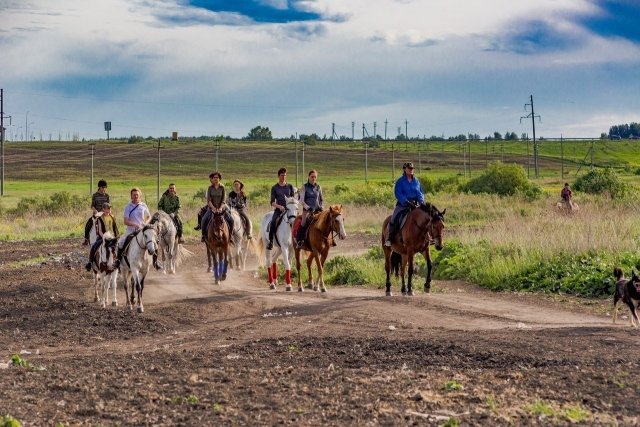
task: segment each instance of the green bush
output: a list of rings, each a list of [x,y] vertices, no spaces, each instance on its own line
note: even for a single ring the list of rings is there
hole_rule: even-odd
[[[461,186],[461,190],[476,194],[484,193],[491,194],[495,194],[503,196],[511,196],[519,193],[529,197],[538,197],[542,194],[542,190],[535,184],[530,182],[527,178],[524,170],[521,166],[514,164],[504,164],[500,162],[493,162],[483,174],[470,180],[465,184]]]
[[[345,184],[337,184],[334,188],[334,193],[337,195],[339,195],[343,193],[348,193],[349,191],[349,187]]]
[[[76,195],[72,195],[65,191],[52,194],[48,200],[31,197],[23,198],[19,200],[15,209],[10,210],[10,214],[22,216],[29,214],[35,214],[46,213],[49,215],[58,215],[65,214],[82,209],[89,205],[89,202],[85,199]]]
[[[613,169],[609,168],[603,169],[593,169],[586,174],[579,177],[573,185],[574,190],[592,194],[607,194],[613,199],[622,199],[630,193],[631,187],[622,181]]]
[[[206,200],[207,189],[205,187],[204,189],[200,189],[195,192],[192,199],[194,201],[201,202]]]

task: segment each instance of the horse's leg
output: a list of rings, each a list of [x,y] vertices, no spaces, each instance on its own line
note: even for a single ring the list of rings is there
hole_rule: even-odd
[[[296,268],[298,273],[297,282],[298,288],[298,292],[303,292],[301,277],[301,273],[300,269],[301,265],[300,259],[301,253],[300,249],[295,248],[294,251],[295,256]]]
[[[425,279],[424,287],[424,291],[425,293],[429,293],[430,291],[431,283],[432,261],[430,255],[430,250],[428,246],[427,247],[427,248],[423,254],[425,258],[427,267],[427,273]]]
[[[107,274],[105,273],[99,273],[99,277],[100,297],[100,304],[102,308],[106,308],[107,295],[108,287],[108,283]]]
[[[406,263],[407,255],[402,255],[401,260],[400,266],[401,284],[401,292],[403,296],[407,296],[407,290],[405,282],[405,275]]]
[[[113,296],[111,305],[114,307],[118,307],[117,296],[117,282],[118,270],[116,269],[111,273],[110,278],[110,288],[111,288],[113,292]]]
[[[313,253],[309,253],[306,260],[307,268],[308,275],[307,286],[308,289],[317,290],[317,288],[314,288],[313,278],[312,273]]]
[[[414,271],[414,253],[410,250],[407,255],[407,261],[408,267],[407,296],[414,296],[413,288],[412,283]]]
[[[289,250],[288,244],[286,248],[281,248],[283,257],[285,272],[285,285],[286,283],[285,290],[291,292],[292,291],[291,270],[291,266]]]
[[[212,267],[213,265],[212,253],[211,252],[208,244],[204,244],[206,245],[206,250],[208,266],[207,272],[212,273],[213,271]]]
[[[222,250],[222,255],[221,253],[222,259],[221,279],[222,281],[226,280],[227,276],[228,264],[229,264],[228,253],[229,252],[228,248]]]
[[[270,269],[271,267],[271,278],[270,289],[276,290],[278,279],[277,281],[278,275],[277,261],[277,257],[278,256],[274,257]]]
[[[139,313],[143,313],[144,309],[142,301],[142,297],[144,286],[145,275],[140,276],[139,274],[138,277],[137,284],[136,286],[138,298],[138,303],[137,312]]]
[[[217,247],[212,250],[212,275],[214,280],[214,284],[218,285],[219,283],[219,266],[218,251]]]
[[[321,292],[326,292],[326,290],[323,275],[323,266],[325,262],[328,255],[328,246],[325,253],[324,251],[319,257],[317,262],[319,279],[318,280]]]
[[[386,288],[386,292],[385,295],[388,296],[392,296],[391,285],[391,281],[390,277],[391,273],[391,250],[385,247],[384,251],[385,261],[385,266],[386,280],[385,284]]]
[[[100,301],[98,287],[99,289],[100,284],[100,280],[99,273],[92,270],[93,275],[94,279],[94,302],[98,302]]]

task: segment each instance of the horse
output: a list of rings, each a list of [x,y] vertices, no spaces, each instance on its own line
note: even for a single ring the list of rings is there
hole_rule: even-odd
[[[556,208],[560,211],[568,213],[572,213],[577,211],[580,209],[577,203],[576,203],[571,200],[561,200],[556,203]]]
[[[94,244],[98,238],[97,229],[98,218],[102,215],[101,211],[90,217],[91,221],[91,227],[89,235],[89,248],[93,247]],[[100,300],[98,289],[99,289],[101,280],[98,274],[92,269],[93,281],[93,287],[95,291],[94,296],[94,302],[99,302]]]
[[[219,285],[221,280],[225,280],[227,275],[228,261],[228,250],[230,242],[230,238],[229,229],[223,212],[213,212],[211,220],[207,228],[207,236],[206,243],[208,252],[213,258],[213,275],[216,285]]]
[[[169,273],[174,274],[176,269],[179,252],[179,245],[177,237],[177,230],[172,217],[164,211],[161,210],[155,213],[154,213],[149,223],[151,224],[155,224],[157,235],[159,239],[159,246],[162,263],[161,269],[163,274]]]
[[[333,246],[335,233],[342,241],[346,238],[346,233],[344,227],[344,219],[342,209],[342,204],[333,205],[314,216],[309,226],[308,235],[302,248],[295,247],[296,266],[298,273],[297,283],[299,292],[303,291],[301,282],[300,261],[301,252],[304,251],[307,255],[308,284],[307,288],[316,291],[326,292],[323,276],[323,266],[328,255],[329,249]],[[317,262],[318,278],[314,286],[311,269],[313,261]],[[295,220],[299,225],[300,216]]]
[[[148,224],[141,229],[135,232],[133,237],[122,251],[122,262],[120,266],[124,279],[125,295],[127,295],[127,305],[132,309],[135,302],[134,293],[134,288],[137,293],[137,313],[144,313],[144,308],[142,302],[142,294],[144,287],[144,281],[149,269],[153,254],[157,251],[157,236],[155,226]],[[129,298],[129,285],[131,282],[131,289]]]
[[[98,300],[101,304],[102,308],[105,308],[108,297],[109,288],[113,289],[113,293],[112,306],[117,306],[117,279],[118,271],[115,266],[117,242],[116,237],[110,232],[105,232],[102,242],[95,252],[91,262],[93,274],[98,279],[95,288],[95,294],[98,299],[99,287],[101,288],[101,296]]]
[[[234,267],[238,270],[244,271],[246,259],[249,247],[249,241],[245,237],[245,231],[241,216],[235,208],[229,208],[229,212],[233,219],[234,226],[230,236],[229,257],[229,267],[232,268]]]
[[[286,291],[292,291],[291,280],[291,270],[292,238],[291,227],[297,216],[298,208],[298,201],[293,197],[286,197],[285,210],[283,213],[284,217],[279,224],[275,233],[275,237],[272,250],[266,250],[266,244],[269,240],[269,235],[268,228],[273,215],[273,211],[265,214],[261,222],[261,227],[258,246],[257,245],[259,258],[264,254],[268,276],[269,288],[275,291],[277,284],[277,265],[276,261],[279,255],[282,255],[285,268],[285,275]]]
[[[437,251],[442,250],[444,243],[444,217],[446,209],[441,212],[433,204],[425,203],[412,210],[407,214],[405,223],[400,232],[396,234],[396,238],[390,247],[385,246],[387,228],[392,216],[387,217],[383,223],[381,237],[381,241],[385,257],[386,285],[386,296],[392,296],[390,274],[392,268],[397,276],[400,271],[402,286],[401,291],[404,296],[413,296],[412,281],[414,270],[414,255],[421,252],[426,261],[427,269],[424,286],[424,293],[430,292],[432,265],[430,250],[430,245],[434,245]],[[405,268],[408,263],[408,283],[405,287]]]

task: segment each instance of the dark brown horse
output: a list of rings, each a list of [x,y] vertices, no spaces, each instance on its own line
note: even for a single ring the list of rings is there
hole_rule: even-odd
[[[437,250],[441,250],[444,245],[444,217],[446,209],[441,212],[432,204],[424,203],[407,214],[406,221],[400,232],[396,233],[395,239],[390,248],[384,245],[388,231],[388,225],[392,216],[387,217],[383,223],[381,240],[385,258],[386,284],[386,296],[392,296],[390,274],[392,269],[397,276],[400,272],[402,284],[401,291],[403,295],[413,296],[412,281],[414,270],[414,257],[416,253],[421,253],[425,258],[427,266],[427,273],[425,278],[424,291],[429,293],[431,281],[432,263],[430,253],[430,245],[434,245]],[[405,268],[408,264],[408,277],[407,286],[405,286]]]
[[[315,215],[309,226],[308,236],[302,249],[295,247],[296,266],[298,271],[298,291],[302,293],[301,275],[300,268],[301,264],[300,259],[302,250],[307,254],[308,282],[307,288],[317,291],[326,292],[323,276],[323,266],[327,257],[329,250],[333,245],[334,233],[342,240],[346,238],[346,233],[344,227],[344,218],[342,212],[342,205],[333,205],[319,213]],[[311,267],[314,260],[316,263],[318,274],[317,284],[313,283]],[[300,221],[301,217],[299,215],[296,221]]]
[[[207,237],[206,241],[208,250],[213,258],[213,277],[217,286],[221,281],[226,279],[228,264],[229,230],[227,223],[224,218],[223,212],[213,212],[211,221],[208,226],[207,233]]]

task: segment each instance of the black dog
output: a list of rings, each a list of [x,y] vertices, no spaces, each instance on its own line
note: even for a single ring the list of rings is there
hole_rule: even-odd
[[[620,301],[627,305],[630,311],[630,323],[632,327],[640,326],[640,320],[637,313],[637,309],[640,303],[640,277],[632,270],[632,279],[625,279],[622,270],[616,267],[614,270],[614,275],[617,279],[614,297],[614,302],[613,323],[616,323],[617,315],[617,307]]]

